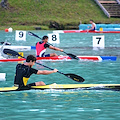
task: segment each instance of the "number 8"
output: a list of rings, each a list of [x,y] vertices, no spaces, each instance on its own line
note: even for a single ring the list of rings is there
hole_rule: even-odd
[[[52,35],[52,40],[55,41],[57,40],[56,35]]]

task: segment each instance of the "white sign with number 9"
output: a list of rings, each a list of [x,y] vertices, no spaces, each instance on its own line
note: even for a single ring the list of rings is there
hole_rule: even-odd
[[[19,41],[20,40],[26,41],[26,31],[20,31],[16,30],[15,40]]]

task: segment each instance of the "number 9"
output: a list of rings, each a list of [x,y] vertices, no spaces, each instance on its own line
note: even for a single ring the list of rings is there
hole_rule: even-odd
[[[22,38],[24,34],[21,30],[19,33],[19,37]]]

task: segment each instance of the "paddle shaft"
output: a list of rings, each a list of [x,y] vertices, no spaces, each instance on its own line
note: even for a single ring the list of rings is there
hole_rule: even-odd
[[[38,64],[51,70],[55,70],[54,69],[44,65],[40,63],[36,62],[36,64]],[[65,75],[65,74],[59,71],[56,71],[59,73]]]
[[[56,71],[59,73],[66,76],[67,77],[75,81],[80,82],[84,82],[84,79],[80,76],[73,74],[65,74],[59,71]],[[54,69],[49,67],[37,62],[34,62],[37,64],[42,66],[51,70],[55,70]],[[22,56],[21,55],[21,57],[22,57]],[[24,58],[24,57],[23,56],[23,58]],[[26,59],[26,58],[25,57],[25,59]]]
[[[37,64],[42,66],[51,70],[55,70],[54,69],[49,67],[37,62],[34,62]],[[59,73],[65,75],[65,74],[59,71],[56,71]],[[26,59],[26,58],[20,55],[19,56],[21,57],[25,59]]]
[[[63,52],[67,55],[72,59],[80,60],[79,59],[77,56],[70,53],[66,53],[65,51],[61,51]],[[28,32],[29,35],[34,36],[42,40],[42,38],[41,38],[37,35],[31,32]],[[50,45],[54,47],[56,46],[51,45],[53,44],[47,43]]]
[[[73,74],[70,73],[66,74],[63,73],[59,71],[56,71],[61,74],[62,74],[71,79],[78,82],[84,82],[84,78],[83,78],[80,76]],[[3,52],[8,55],[15,56],[19,56],[25,59],[26,59],[26,58],[22,56],[17,52],[13,50],[9,49],[4,49]],[[55,70],[51,68],[40,63],[35,62],[37,63],[35,64],[38,64],[52,70]]]
[[[49,67],[37,62],[35,62],[35,63],[47,68],[51,70],[55,70],[54,69]],[[26,58],[20,55],[20,54],[16,54],[19,56],[25,59],[26,59]],[[59,71],[56,71],[59,73],[65,75],[65,74]],[[10,55],[10,54],[9,53],[9,55]]]

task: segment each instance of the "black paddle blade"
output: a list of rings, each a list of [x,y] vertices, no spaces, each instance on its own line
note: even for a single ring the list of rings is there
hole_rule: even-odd
[[[11,56],[22,56],[20,55],[19,54],[19,53],[13,50],[9,49],[5,49],[4,48],[3,53]]]
[[[28,32],[29,35],[34,36],[40,39],[41,39],[39,36],[31,32]]]
[[[68,56],[73,59],[79,60],[79,58],[75,55],[68,53],[67,54]]]
[[[70,78],[75,81],[80,82],[84,82],[86,80],[80,76],[79,76],[75,74],[69,73],[67,74],[63,74],[66,76],[69,78]]]
[[[34,36],[34,33],[30,32],[28,32],[29,35]]]

